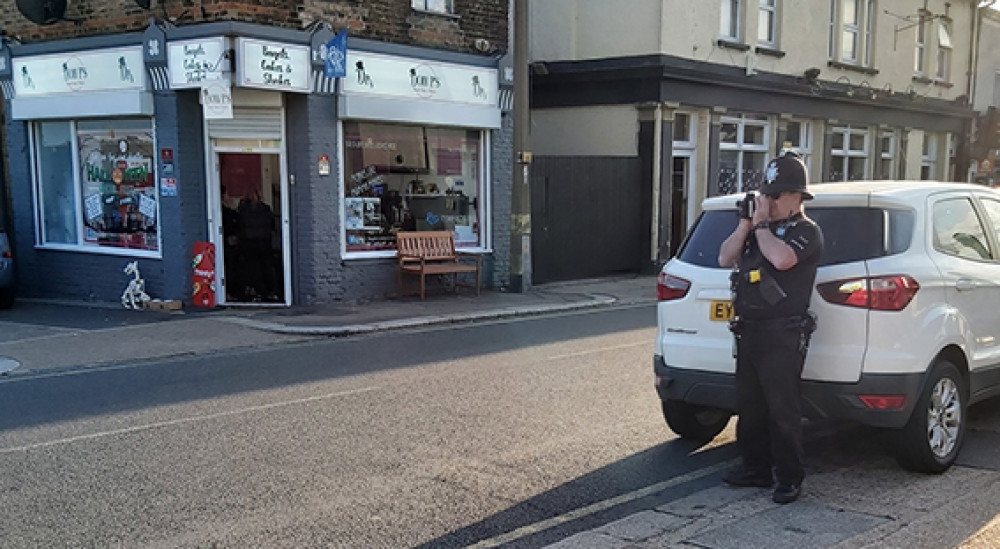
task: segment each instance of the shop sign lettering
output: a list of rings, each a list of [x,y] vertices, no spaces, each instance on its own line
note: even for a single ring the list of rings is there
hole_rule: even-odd
[[[426,65],[417,65],[409,69],[409,74],[410,86],[417,95],[423,98],[428,98],[433,97],[442,86],[442,82],[437,76],[432,68]]]
[[[141,46],[74,52],[67,54],[52,54],[14,58],[13,63],[15,94],[20,97],[66,93],[142,89],[145,84],[142,74],[143,59]]]
[[[241,55],[239,61],[239,82],[244,86],[270,89],[309,92],[310,47],[304,45],[282,44],[243,38],[239,39]]]
[[[170,74],[171,87],[176,89],[198,87],[207,82],[212,82],[224,79],[223,71],[227,64],[225,43],[223,37],[218,37],[191,42],[170,42],[168,49],[168,67]]]
[[[391,98],[420,99],[485,106],[497,106],[498,84],[498,70],[489,68],[468,66],[454,63],[439,62],[382,54],[349,50],[347,54],[347,64],[354,69],[354,78],[344,78],[341,91],[345,95],[383,96]]]

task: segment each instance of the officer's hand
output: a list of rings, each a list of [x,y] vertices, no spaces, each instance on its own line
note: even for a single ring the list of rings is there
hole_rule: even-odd
[[[768,222],[770,219],[771,200],[763,195],[758,195],[755,200],[756,201],[756,205],[752,220],[753,225],[763,222]]]

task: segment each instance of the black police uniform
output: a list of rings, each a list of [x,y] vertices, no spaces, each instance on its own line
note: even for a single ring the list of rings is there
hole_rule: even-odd
[[[800,379],[810,335],[815,325],[808,307],[822,245],[822,233],[813,221],[800,212],[786,219],[770,225],[769,230],[793,249],[798,257],[797,265],[785,271],[776,270],[761,254],[755,234],[750,236],[733,274],[734,280],[737,346],[736,384],[737,388],[737,443],[746,470],[769,476],[773,466],[777,483],[787,485],[799,485],[804,477],[802,462],[801,397]]]

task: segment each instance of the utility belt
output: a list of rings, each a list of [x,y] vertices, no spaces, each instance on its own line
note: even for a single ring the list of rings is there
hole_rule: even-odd
[[[803,356],[807,353],[812,333],[816,330],[816,316],[807,310],[807,314],[756,320],[746,319],[736,316],[730,322],[729,328],[734,335],[733,357],[737,357],[737,347],[736,342],[741,339],[741,334],[749,332],[777,331],[798,333],[798,350]]]
[[[798,330],[808,335],[812,333],[816,327],[816,318],[812,313],[808,312],[806,314],[766,319],[746,319],[738,316],[733,318],[730,322],[729,328],[734,333],[738,334],[744,331],[783,330]]]

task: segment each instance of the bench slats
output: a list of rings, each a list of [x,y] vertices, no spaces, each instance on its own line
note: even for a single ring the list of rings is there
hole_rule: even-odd
[[[481,255],[474,255],[475,265],[459,263],[459,253],[455,251],[454,235],[449,231],[419,231],[415,232],[397,232],[397,248],[399,293],[403,294],[403,273],[420,276],[420,297],[424,300],[426,286],[425,279],[427,274],[455,274],[454,282],[456,291],[458,285],[457,274],[465,272],[474,272],[476,279],[476,295],[480,294]]]

